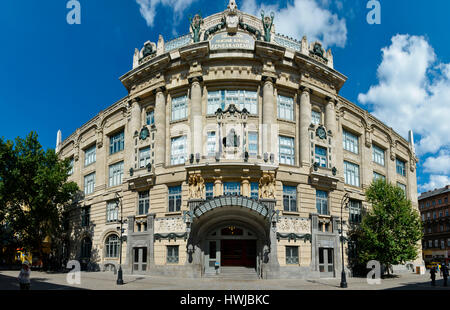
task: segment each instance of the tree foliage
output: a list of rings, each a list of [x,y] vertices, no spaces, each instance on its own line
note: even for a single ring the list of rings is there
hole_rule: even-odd
[[[416,259],[418,255],[419,243],[423,236],[422,225],[418,211],[413,208],[411,202],[406,197],[402,189],[394,185],[387,183],[381,179],[373,182],[366,192],[367,199],[371,203],[372,207],[364,217],[360,226],[356,232],[358,247],[358,256],[360,261],[365,263],[371,260],[376,260],[385,266],[400,264]]]
[[[29,250],[38,252],[42,258],[44,240],[49,237],[56,243],[62,229],[62,216],[65,208],[71,204],[72,199],[78,190],[78,186],[73,182],[67,182],[68,173],[71,168],[68,160],[61,161],[55,151],[51,149],[44,151],[38,140],[36,132],[32,132],[24,139],[18,137],[14,142],[0,140],[0,221],[7,224],[14,232],[21,246]]]

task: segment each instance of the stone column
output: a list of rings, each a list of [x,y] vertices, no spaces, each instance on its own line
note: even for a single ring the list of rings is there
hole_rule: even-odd
[[[223,195],[223,191],[222,182],[221,178],[218,178],[214,180],[214,196],[219,196]]]
[[[154,225],[156,214],[152,213],[147,215],[147,230],[149,238],[148,241],[148,250],[147,259],[148,269],[150,269],[150,266],[154,266],[155,265],[154,240]]]
[[[159,88],[153,91],[156,97],[155,102],[155,123],[156,127],[155,144],[155,168],[163,167],[165,163],[166,143],[166,98],[164,92],[164,88]]]
[[[136,161],[134,160],[135,156],[134,157],[135,143],[135,139],[139,139],[139,133],[141,129],[141,107],[139,102],[141,98],[137,97],[129,101],[130,116],[131,117],[128,123],[125,135],[129,137],[125,139],[125,150],[124,148],[125,158],[132,159],[128,161],[125,161],[124,168],[124,176],[127,177],[129,176],[129,168],[135,168]]]
[[[141,108],[139,103],[140,99],[138,98],[134,98],[136,99],[131,100],[130,104],[131,108],[131,117],[130,128],[130,132],[133,137],[137,130],[138,134],[141,128]]]
[[[335,100],[330,97],[327,97],[327,102],[325,114],[325,126],[327,130],[331,130],[332,134],[335,136],[337,131],[336,124],[336,117],[335,104]]]
[[[202,133],[202,90],[200,82],[201,78],[196,77],[191,80],[191,98],[190,115],[191,145],[190,150],[192,154],[196,155],[197,153],[202,154],[202,142],[203,138]]]
[[[276,130],[276,114],[277,112],[275,106],[274,90],[273,79],[269,77],[263,77],[263,87],[262,120],[262,126],[263,124],[262,133],[262,152],[270,155],[270,153],[274,153],[271,138],[273,135],[272,130]]]
[[[310,99],[311,89],[304,87],[301,88],[300,111],[300,161],[302,166],[311,166],[310,159],[310,146],[309,127],[311,123],[311,104]]]
[[[250,182],[248,177],[246,177],[246,178],[242,180],[241,185],[242,185],[242,189],[241,193],[243,196],[250,197],[251,195],[251,193]]]

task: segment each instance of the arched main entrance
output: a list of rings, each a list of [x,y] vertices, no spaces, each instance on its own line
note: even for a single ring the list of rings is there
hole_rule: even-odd
[[[229,223],[231,224],[218,226],[214,229],[206,236],[204,244],[205,256],[205,273],[220,273],[222,267],[244,267],[256,269],[257,265],[257,257],[258,239],[256,234],[245,226],[237,225],[234,223]]]
[[[190,209],[193,215],[189,243],[195,246],[196,257],[194,262],[201,266],[202,274],[219,274],[228,267],[240,267],[254,270],[257,275],[261,275],[263,262],[270,247],[270,220],[271,210],[262,204],[246,197],[218,197]]]

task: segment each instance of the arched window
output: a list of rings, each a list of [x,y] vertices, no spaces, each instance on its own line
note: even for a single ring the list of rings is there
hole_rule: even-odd
[[[111,235],[106,239],[105,246],[106,251],[105,252],[105,256],[109,258],[117,258],[119,253],[119,239],[117,235]]]
[[[91,255],[92,243],[91,239],[88,237],[84,237],[86,238],[82,239],[81,246],[81,258],[90,258]]]

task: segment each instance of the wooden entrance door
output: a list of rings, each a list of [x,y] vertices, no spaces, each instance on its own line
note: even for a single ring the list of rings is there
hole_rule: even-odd
[[[256,267],[256,240],[221,240],[221,266],[235,266]]]

